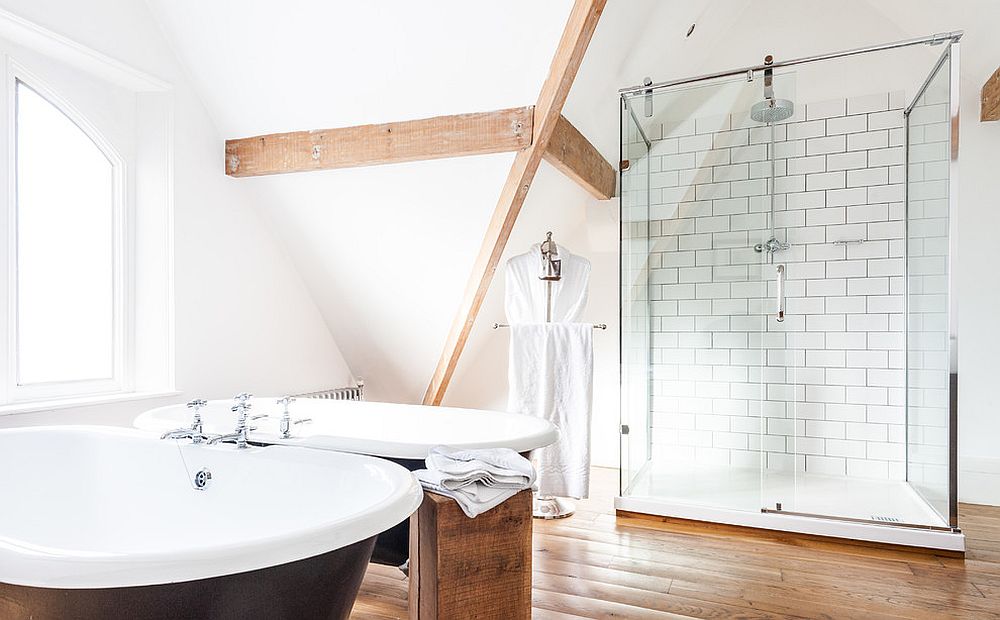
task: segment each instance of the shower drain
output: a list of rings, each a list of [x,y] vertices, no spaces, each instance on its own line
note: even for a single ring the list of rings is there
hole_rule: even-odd
[[[901,523],[902,521],[900,518],[891,516],[877,515],[872,515],[871,518],[874,521],[892,523]]]

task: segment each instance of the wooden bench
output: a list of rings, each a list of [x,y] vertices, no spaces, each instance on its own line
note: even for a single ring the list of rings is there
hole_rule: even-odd
[[[531,615],[532,535],[532,493],[526,489],[497,507],[472,519],[468,518],[454,500],[431,492],[425,492],[423,503],[410,519],[409,616],[411,620],[495,619],[500,620],[529,620]]]

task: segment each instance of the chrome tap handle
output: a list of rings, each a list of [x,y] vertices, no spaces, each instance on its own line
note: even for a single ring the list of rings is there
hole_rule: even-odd
[[[286,439],[291,437],[290,430],[292,423],[290,416],[289,407],[291,403],[295,402],[295,397],[291,396],[285,396],[277,400],[277,404],[284,406],[279,428],[280,437]]]
[[[231,411],[237,414],[236,427],[236,433],[246,426],[246,422],[248,417],[248,413],[252,406],[250,403],[245,403],[241,402],[231,407]]]
[[[246,404],[252,397],[253,399],[253,394],[246,392],[242,392],[234,396],[234,400],[241,404]]]
[[[200,443],[204,437],[203,432],[203,425],[200,410],[203,407],[207,405],[207,401],[203,399],[195,399],[187,403],[186,407],[194,410],[194,413],[191,425],[193,443]]]

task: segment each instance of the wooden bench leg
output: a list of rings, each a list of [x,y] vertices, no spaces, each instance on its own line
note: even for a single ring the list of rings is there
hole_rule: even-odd
[[[454,500],[427,491],[421,506],[410,520],[409,615],[411,620],[493,619],[502,620],[531,620],[532,496],[531,491],[523,491],[492,510],[469,520]]]

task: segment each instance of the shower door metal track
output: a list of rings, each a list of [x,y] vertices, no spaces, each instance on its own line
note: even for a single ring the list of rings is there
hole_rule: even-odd
[[[706,74],[699,76],[655,83],[651,85],[638,85],[619,89],[618,93],[622,96],[635,95],[670,87],[726,77],[741,75],[752,75],[767,68],[775,69],[819,61],[836,59],[868,53],[908,47],[918,45],[934,45],[957,42],[963,35],[965,31],[952,31],[914,39],[910,39],[836,52],[774,62],[770,66],[757,65],[736,69]]]
[[[885,522],[872,519],[855,518],[827,515],[815,513],[802,512],[779,510],[768,508],[761,508],[761,513],[812,518],[844,522],[883,526],[886,527],[904,528],[957,533],[961,530],[956,527],[913,524],[901,522]]]

